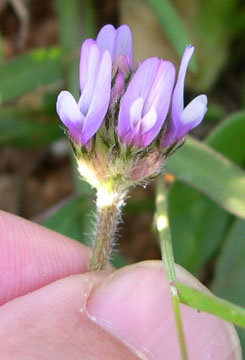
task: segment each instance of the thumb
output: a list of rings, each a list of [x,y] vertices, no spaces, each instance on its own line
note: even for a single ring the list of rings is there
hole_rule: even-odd
[[[180,359],[180,355],[170,295],[166,278],[161,261],[147,261],[123,268],[113,273],[103,281],[89,299],[87,306],[89,313],[96,322],[126,343],[141,351],[148,359]],[[181,304],[181,311],[189,359],[242,359],[239,340],[233,325],[226,323],[220,319],[206,313],[201,313],[196,310]],[[205,287],[181,267],[176,267],[177,280],[194,287],[207,291]]]
[[[0,358],[12,359],[52,359],[56,358],[73,360],[78,359],[90,360],[95,359],[129,359],[180,359],[176,333],[167,282],[160,262],[143,262],[122,269],[109,274],[105,272],[76,275],[62,279],[24,296],[13,300],[0,307]],[[239,342],[234,327],[213,316],[204,313],[200,313],[183,305],[181,308],[188,351],[190,360],[199,359],[241,359],[241,352]],[[177,268],[178,280],[187,283],[193,282],[193,278],[181,268]],[[202,286],[194,280],[196,288]]]

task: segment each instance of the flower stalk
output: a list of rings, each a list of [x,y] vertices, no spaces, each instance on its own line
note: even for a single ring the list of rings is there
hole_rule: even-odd
[[[112,188],[107,183],[107,187],[100,187],[97,192],[97,219],[94,237],[94,241],[90,266],[90,271],[96,271],[103,270],[107,267],[109,257],[115,238],[116,233],[118,224],[121,218],[121,208],[123,204],[125,193],[119,191]]]
[[[169,224],[167,210],[167,205],[166,192],[164,186],[164,182],[160,176],[156,182],[156,189],[157,197],[156,195],[157,217],[157,228],[159,235],[162,258],[168,282],[172,303],[174,315],[178,337],[179,344],[182,360],[188,360],[188,356],[186,347],[183,327],[180,309],[180,302],[177,288],[175,284],[176,282],[176,278],[173,252],[170,233],[169,228]]]

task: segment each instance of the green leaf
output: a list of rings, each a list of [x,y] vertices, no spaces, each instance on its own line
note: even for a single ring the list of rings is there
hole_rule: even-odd
[[[48,228],[80,242],[87,246],[90,246],[91,240],[92,222],[92,218],[91,216],[94,212],[92,199],[86,195],[82,195],[75,198],[71,198],[64,203],[60,205],[58,209],[54,209],[54,213],[48,218],[42,222],[42,225]],[[119,268],[124,266],[128,264],[127,260],[117,252],[115,250],[111,255],[111,259],[110,261],[115,268]]]
[[[204,195],[187,185],[176,181],[171,187],[168,195],[170,224],[175,258],[177,263],[181,265],[193,274],[197,276],[200,274],[202,267],[210,257],[217,249],[222,241],[230,215],[225,211]]]
[[[244,285],[245,271],[245,221],[238,219],[234,223],[227,237],[225,244],[217,262],[214,280],[212,286],[212,291],[216,294],[236,303],[244,306],[245,302],[245,289]],[[243,349],[245,352],[245,331],[238,331]]]
[[[211,87],[216,80],[217,82],[217,77],[229,58],[230,54],[230,44],[235,34],[234,29],[234,25],[240,21],[242,12],[238,8],[238,0],[229,0],[225,1],[217,0],[207,0],[203,1],[194,1],[197,11],[191,22],[189,27],[193,32],[195,38],[196,52],[199,68],[198,77],[195,83],[195,87],[203,90]]]
[[[237,305],[217,297],[209,293],[204,292],[185,285],[176,281],[176,286],[178,290],[179,297],[181,302],[186,305],[192,307],[201,311],[209,313],[221,318],[226,321],[232,322],[234,324],[245,328],[245,309]]]
[[[218,248],[225,237],[226,232],[230,225],[231,221],[231,216],[206,196],[187,185],[177,181],[171,186],[168,196],[170,221],[174,252],[176,261],[191,272],[192,274],[199,275],[202,267],[215,252]],[[238,165],[245,163],[245,111],[235,113],[225,119],[207,138],[206,143],[215,149],[221,152]]]
[[[85,228],[88,223],[88,216],[91,210],[91,200],[84,196],[80,196],[75,198],[70,199],[60,206],[49,218],[41,224],[48,228],[58,232],[66,236],[74,239],[83,243],[88,244],[88,241]]]
[[[218,246],[221,241],[225,239],[228,227],[231,222],[231,217],[220,208],[200,193],[181,183],[175,183],[170,192],[170,201],[169,207],[171,224],[174,243],[174,252],[177,261],[184,265],[187,264],[191,270],[195,269],[195,265],[205,258],[205,253],[211,255],[215,249],[211,252],[211,246]],[[224,297],[241,305],[245,305],[245,296],[243,282],[244,274],[245,252],[244,220],[236,220],[228,235],[229,241],[226,242],[217,263],[217,276],[215,275],[212,289],[216,294]],[[211,134],[206,141],[210,146],[223,153],[239,165],[245,164],[245,145],[244,141],[245,133],[245,111],[241,111],[233,114],[220,124]],[[239,329],[238,331],[242,345],[245,351],[245,332]],[[192,254],[199,249],[200,253],[196,253],[196,260]],[[171,200],[172,194],[175,194],[174,202]],[[187,210],[182,209],[187,205]],[[228,278],[229,284],[225,283]],[[222,226],[223,221],[223,230],[221,232]],[[208,202],[211,206],[208,207]],[[203,211],[200,210],[204,207]]]
[[[76,99],[79,93],[79,60],[80,50],[81,44],[84,39],[84,32],[83,25],[81,17],[82,12],[81,9],[81,0],[73,0],[69,1],[65,0],[56,1],[56,6],[58,17],[58,25],[60,44],[66,55],[66,60],[64,66],[64,75],[67,85],[68,90],[73,94]]]
[[[63,136],[63,132],[60,128],[57,118],[44,116],[37,114],[17,111],[6,108],[0,108],[0,147],[14,145],[12,146],[29,147],[41,147],[49,145],[53,141]]]
[[[208,137],[206,142],[213,148],[229,158],[232,161],[241,166],[245,163],[245,111],[239,111],[241,112],[236,112],[229,116],[218,126],[212,132]]]
[[[118,252],[114,251],[113,251],[111,255],[110,262],[114,267],[114,268],[118,269],[120,268],[128,265],[128,261],[121,255]]]
[[[134,213],[151,212],[151,214],[154,210],[154,200],[150,198],[151,199],[133,200],[133,199],[128,202],[127,203],[125,207],[125,212],[128,213]]]
[[[58,18],[58,26],[60,42],[62,47],[67,51],[71,51],[80,46],[82,40],[81,17],[81,0],[73,0],[69,1],[65,0],[60,0],[56,2],[56,6]]]
[[[205,115],[205,123],[209,122],[213,122],[213,124],[220,122],[226,115],[225,108],[224,110],[223,106],[209,100],[208,109]]]
[[[208,146],[193,138],[189,138],[184,146],[175,153],[167,163],[166,170],[176,176],[176,178],[192,186],[205,194],[216,202],[228,211],[240,217],[245,217],[245,172],[219,153],[213,150]]]
[[[245,220],[237,219],[233,225],[227,237],[225,244],[219,257],[217,262],[216,269],[215,278],[212,287],[213,291],[220,296],[224,296],[230,300],[242,305],[245,303],[245,288],[244,284],[245,272]]]
[[[96,32],[95,17],[94,10],[93,1],[89,0],[83,0],[82,7],[83,15],[83,19],[85,31],[85,34],[86,38],[96,38]]]
[[[181,58],[184,50],[187,45],[192,43],[189,35],[181,19],[169,0],[147,0],[148,4],[150,5],[159,21],[165,35],[173,46],[180,58]],[[193,72],[197,72],[197,64],[195,58],[195,54],[190,63],[190,68]]]
[[[62,79],[62,64],[61,66],[62,53],[60,47],[52,47],[54,48],[46,49],[42,48],[20,56],[10,61],[5,63],[0,66],[0,101],[5,102],[13,99],[26,93],[34,90],[42,86],[52,84]]]

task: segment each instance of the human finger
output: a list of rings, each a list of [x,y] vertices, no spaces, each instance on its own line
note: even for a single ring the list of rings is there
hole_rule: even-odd
[[[123,268],[113,273],[100,272],[82,274],[62,279],[29,294],[3,305],[0,310],[0,358],[17,359],[42,359],[44,355],[47,360],[55,358],[76,360],[81,358],[85,360],[96,359],[168,359],[179,360],[180,356],[168,285],[164,273],[161,262],[148,261]],[[186,342],[190,360],[202,360],[206,359],[223,360],[242,359],[239,341],[233,326],[211,315],[197,311],[181,304],[182,315]],[[199,282],[181,268],[177,268],[178,280],[198,288],[202,287]]]
[[[39,288],[56,280],[72,274],[82,273],[87,271],[89,263],[89,249],[83,245],[62,235],[17,216],[0,211],[0,286],[1,290],[0,295],[0,305],[14,298],[25,294]]]

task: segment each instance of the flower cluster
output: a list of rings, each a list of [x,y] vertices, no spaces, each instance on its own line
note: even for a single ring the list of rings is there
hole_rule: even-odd
[[[171,62],[154,57],[147,59],[138,65],[136,71],[133,70],[132,43],[132,36],[128,26],[123,25],[116,29],[111,25],[106,25],[100,31],[96,40],[88,39],[82,44],[80,63],[80,87],[81,93],[78,103],[68,91],[62,91],[57,100],[57,112],[61,120],[67,129],[75,151],[81,175],[94,186],[98,188],[100,184],[116,179],[123,186],[127,187],[157,175],[161,172],[164,163],[169,154],[182,144],[186,133],[201,123],[207,109],[207,95],[201,95],[197,97],[184,107],[183,97],[185,76],[190,59],[194,51],[194,47],[190,45],[186,47],[181,62],[178,77],[175,85],[175,68]]]

